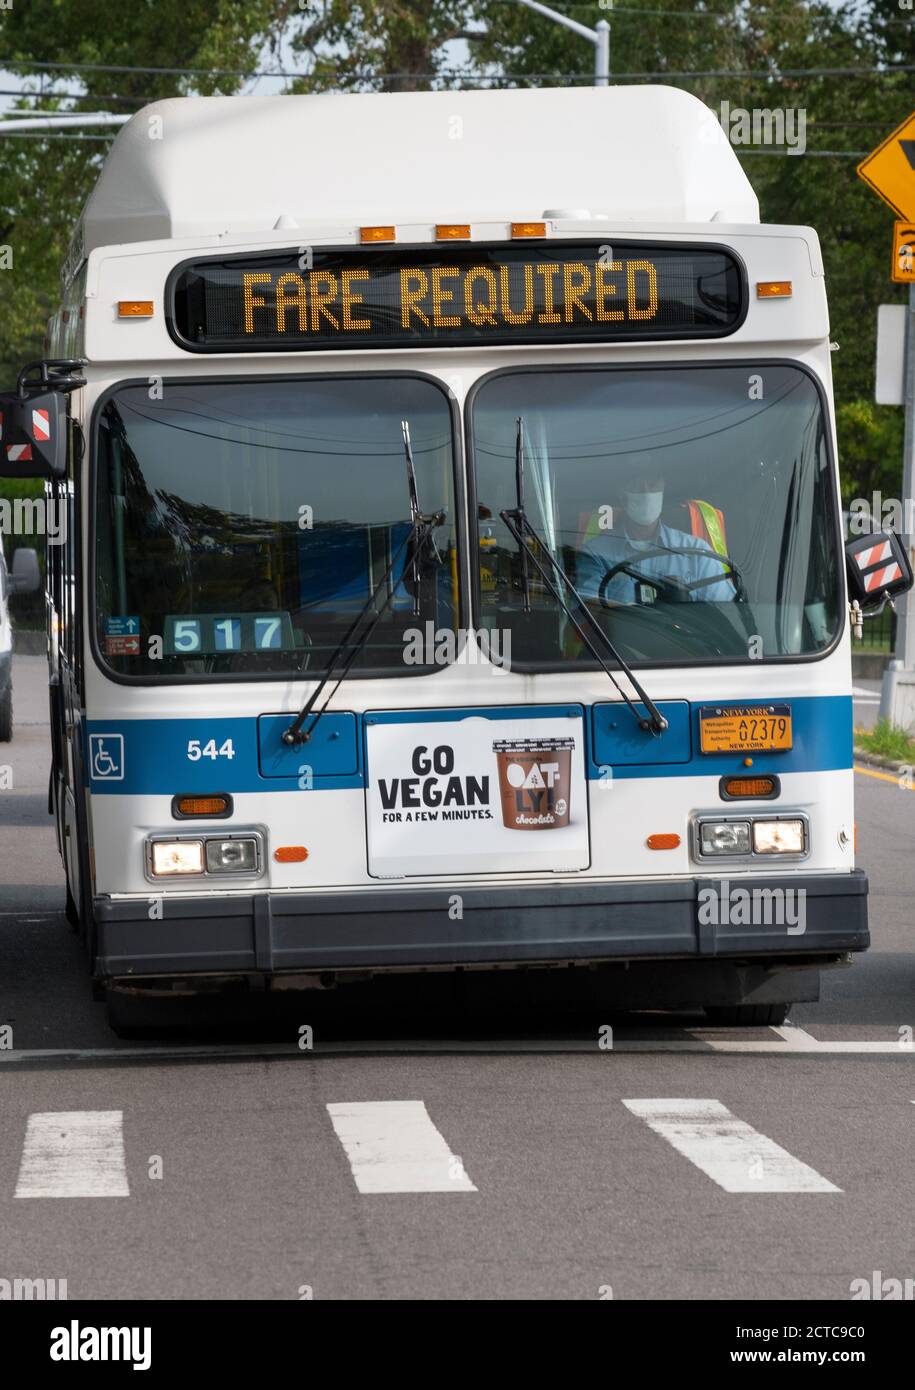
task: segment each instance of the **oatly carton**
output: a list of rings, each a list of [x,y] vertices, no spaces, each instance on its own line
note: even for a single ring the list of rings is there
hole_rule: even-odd
[[[506,828],[516,830],[542,830],[566,827],[570,819],[571,757],[575,744],[572,738],[546,738],[503,740],[492,743],[497,760],[503,824]]]

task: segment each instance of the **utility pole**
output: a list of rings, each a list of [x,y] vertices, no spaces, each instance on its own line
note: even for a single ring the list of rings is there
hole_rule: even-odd
[[[588,41],[595,47],[595,70],[594,85],[605,87],[609,85],[610,46],[610,24],[605,20],[599,21],[593,29],[573,20],[541,3],[537,0],[518,0],[519,3],[569,29]]]
[[[893,724],[908,730],[915,728],[915,601],[912,590],[898,600],[898,613],[895,656],[884,673],[881,694],[880,716]],[[905,420],[904,443],[904,466],[902,496],[903,508],[903,525],[910,558],[915,564],[915,538],[910,529],[911,513],[915,507],[915,286],[910,286],[906,324],[903,373]]]

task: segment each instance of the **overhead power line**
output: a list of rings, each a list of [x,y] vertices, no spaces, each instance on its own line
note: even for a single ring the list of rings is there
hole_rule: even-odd
[[[7,97],[46,101],[78,101],[107,102],[140,106],[148,104],[149,98],[106,93],[66,92],[56,92],[52,90],[37,91],[4,88],[0,90],[0,97]]]
[[[114,138],[114,133],[110,136],[100,135],[85,135],[35,131],[31,132],[17,131],[9,131],[4,138],[10,140],[20,139],[47,140],[52,139],[66,141],[73,143],[90,142],[99,142],[110,143]]]
[[[237,69],[190,68],[74,63],[56,63],[33,60],[1,60],[0,69],[29,68],[60,71],[92,71],[130,74],[252,78],[279,78],[292,80],[308,77],[310,73],[282,71],[257,71]],[[915,63],[869,67],[807,68],[772,70],[693,70],[635,71],[612,73],[612,79],[663,77],[667,78],[704,77],[761,78],[776,80],[786,77],[817,76],[887,76],[915,71]],[[435,72],[398,72],[368,75],[366,80],[383,81],[414,79],[428,80],[455,77],[472,81],[586,77],[593,81],[592,72],[503,73],[477,77],[466,69],[442,69]]]

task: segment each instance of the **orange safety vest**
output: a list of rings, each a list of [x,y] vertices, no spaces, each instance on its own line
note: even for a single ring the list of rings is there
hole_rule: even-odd
[[[726,534],[723,513],[708,502],[698,499],[691,499],[684,504],[689,510],[691,535],[708,543],[709,548],[722,555],[727,555]]]

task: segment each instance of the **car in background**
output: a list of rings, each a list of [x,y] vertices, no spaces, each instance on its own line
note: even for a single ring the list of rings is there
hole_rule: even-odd
[[[0,742],[10,742],[13,732],[12,691],[12,667],[13,635],[9,612],[9,597],[19,593],[34,592],[42,583],[36,550],[28,548],[20,548],[15,552],[11,571],[7,567],[3,552],[0,546]]]

